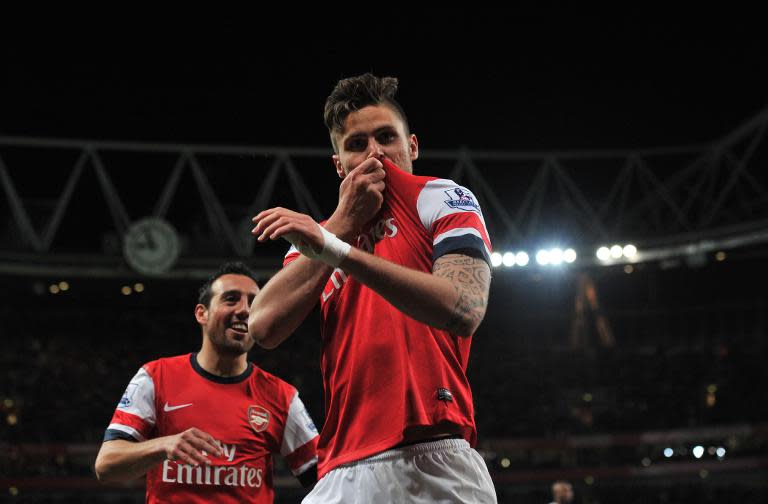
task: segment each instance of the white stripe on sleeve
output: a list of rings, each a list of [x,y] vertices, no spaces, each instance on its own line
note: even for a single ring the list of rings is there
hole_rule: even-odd
[[[153,380],[143,367],[142,367],[132,379],[122,397],[117,407],[118,410],[137,416],[150,425],[155,425],[156,421],[155,400],[155,389]]]
[[[433,242],[434,247],[444,240],[450,238],[458,237],[467,235],[471,235],[475,236],[480,239],[487,254],[490,256],[491,252],[485,244],[480,233],[477,229],[469,227],[470,228],[456,228],[448,230],[434,237]]]
[[[317,436],[318,432],[312,419],[306,409],[297,392],[294,396],[290,405],[280,452],[283,457],[287,456]]]

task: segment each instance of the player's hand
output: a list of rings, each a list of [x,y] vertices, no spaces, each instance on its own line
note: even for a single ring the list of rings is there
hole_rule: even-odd
[[[164,446],[167,460],[178,461],[195,466],[202,464],[211,464],[210,460],[205,454],[211,454],[221,458],[222,453],[215,440],[211,435],[196,428],[190,428],[178,434],[166,437],[166,442]]]
[[[386,186],[384,181],[386,174],[381,161],[371,154],[368,158],[348,173],[340,185],[339,194],[339,200],[336,210],[329,220],[340,227],[343,231],[340,236],[350,233],[355,234],[379,212],[384,200],[383,193]]]
[[[301,241],[318,251],[322,250],[324,245],[324,239],[317,223],[307,215],[283,208],[275,207],[261,212],[251,220],[256,224],[251,232],[258,240],[262,242],[268,239],[273,240],[283,237],[294,243]]]

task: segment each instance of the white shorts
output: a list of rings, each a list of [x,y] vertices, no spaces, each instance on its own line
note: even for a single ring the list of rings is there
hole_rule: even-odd
[[[301,504],[359,503],[364,504],[419,503],[497,503],[494,487],[485,463],[481,456],[464,439],[446,439],[432,442],[420,443],[405,447],[386,451],[358,461],[342,465],[328,472],[305,498]]]

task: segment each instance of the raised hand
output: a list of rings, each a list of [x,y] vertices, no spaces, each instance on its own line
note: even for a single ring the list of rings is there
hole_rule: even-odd
[[[380,160],[371,156],[347,174],[340,186],[339,193],[339,201],[336,209],[329,221],[339,226],[340,236],[351,238],[358,233],[360,229],[378,213],[384,201],[383,193],[386,187],[384,180],[386,175]]]

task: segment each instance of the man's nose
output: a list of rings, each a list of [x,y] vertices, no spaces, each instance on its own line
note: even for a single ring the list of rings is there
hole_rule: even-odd
[[[381,158],[384,154],[383,148],[375,139],[371,139],[369,143],[369,156],[367,157],[372,157]]]
[[[238,304],[236,307],[236,314],[240,316],[244,316],[246,317],[250,314],[249,313],[250,306],[247,299],[242,299]]]

